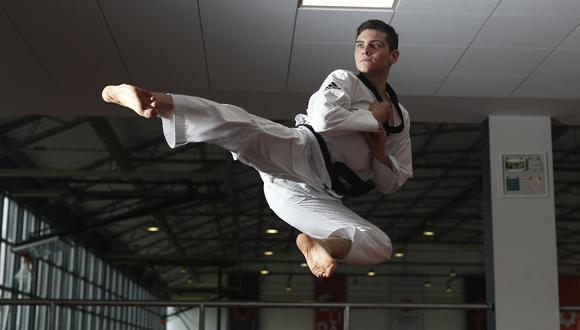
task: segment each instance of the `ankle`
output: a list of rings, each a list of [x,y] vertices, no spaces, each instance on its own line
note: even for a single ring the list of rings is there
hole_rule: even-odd
[[[336,237],[330,237],[323,240],[319,240],[319,242],[332,258],[337,259],[342,259],[346,257],[350,250],[352,244],[350,240],[345,239]]]

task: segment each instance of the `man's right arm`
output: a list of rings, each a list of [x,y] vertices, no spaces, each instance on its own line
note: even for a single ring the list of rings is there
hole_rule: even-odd
[[[369,109],[356,108],[352,107],[352,99],[356,92],[354,81],[358,79],[355,75],[345,70],[336,70],[327,77],[318,91],[311,96],[307,111],[309,120],[315,131],[319,132],[325,135],[341,135],[356,132],[379,132],[379,123],[373,114]]]

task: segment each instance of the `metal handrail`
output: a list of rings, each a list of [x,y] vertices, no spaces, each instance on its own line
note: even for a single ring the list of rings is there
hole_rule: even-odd
[[[447,310],[494,310],[493,304],[447,304],[425,303],[361,303],[327,302],[323,303],[317,302],[255,302],[233,301],[214,301],[210,302],[179,300],[78,300],[67,299],[65,300],[52,299],[0,299],[0,306],[5,305],[45,305],[49,307],[48,324],[48,330],[56,330],[56,319],[55,315],[57,306],[123,306],[146,307],[161,307],[176,306],[199,307],[198,329],[203,330],[205,327],[205,310],[209,307],[234,307],[277,308],[339,308],[343,309],[343,321],[345,330],[350,330],[350,313],[353,308],[366,309],[424,309]],[[560,305],[559,311],[580,311],[580,305]]]
[[[178,306],[197,307],[201,306],[210,307],[243,307],[276,308],[344,308],[348,307],[352,308],[371,309],[441,309],[464,310],[488,310],[492,309],[492,305],[488,304],[446,304],[424,303],[357,303],[335,302],[273,302],[219,301],[206,302],[200,301],[176,300],[79,300],[65,299],[61,300],[57,299],[0,299],[0,305],[49,305],[53,304],[61,306],[68,306],[72,305],[81,306],[148,306],[155,307]]]
[[[205,325],[205,309],[213,307],[223,307],[288,308],[339,308],[343,309],[343,314],[344,330],[350,330],[350,313],[353,308],[366,309],[432,309],[455,310],[493,310],[492,304],[445,304],[423,303],[369,303],[321,302],[256,302],[234,301],[214,301],[210,302],[169,300],[76,300],[68,299],[64,300],[52,299],[0,299],[0,305],[45,305],[49,307],[49,319],[48,329],[52,330],[55,329],[56,321],[55,315],[57,306],[110,306],[161,307],[176,306],[195,307],[199,307],[198,329],[203,330]]]

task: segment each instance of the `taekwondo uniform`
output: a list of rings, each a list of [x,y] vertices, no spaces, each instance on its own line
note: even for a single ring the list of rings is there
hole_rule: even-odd
[[[352,241],[350,252],[340,261],[349,264],[369,265],[382,262],[390,258],[392,251],[391,241],[384,232],[343,205],[339,195],[332,190],[331,179],[316,135],[306,125],[310,125],[324,140],[332,160],[344,163],[363,180],[370,180],[380,192],[389,193],[396,191],[412,176],[411,146],[409,134],[409,113],[399,105],[394,115],[396,127],[400,128],[387,136],[386,146],[391,168],[375,160],[362,132],[379,132],[380,125],[369,110],[370,103],[377,100],[369,86],[358,76],[346,70],[336,70],[328,76],[318,91],[311,96],[306,114],[296,115],[297,128],[291,128],[251,114],[236,106],[217,103],[203,98],[180,95],[171,95],[174,105],[170,118],[163,118],[163,129],[166,140],[172,148],[191,142],[204,142],[218,145],[233,153],[234,158],[258,170],[264,183],[264,194],[271,209],[283,220],[298,230],[313,238],[320,239],[336,237]]]

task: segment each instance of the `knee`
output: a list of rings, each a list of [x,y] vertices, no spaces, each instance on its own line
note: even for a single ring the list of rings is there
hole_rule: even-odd
[[[340,261],[348,264],[363,265],[372,265],[384,262],[390,260],[393,248],[390,240],[387,235],[382,232],[378,233],[370,233],[357,230],[352,241],[350,250],[346,257]]]

